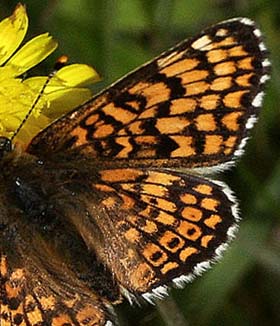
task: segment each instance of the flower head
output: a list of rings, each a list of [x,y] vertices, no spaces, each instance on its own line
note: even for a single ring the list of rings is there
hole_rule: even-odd
[[[40,76],[24,79],[22,75],[45,59],[48,56],[57,48],[57,42],[47,33],[42,34],[32,39],[19,48],[26,34],[28,26],[28,19],[25,8],[22,4],[18,4],[11,16],[6,18],[0,22],[0,135],[3,136],[11,137],[24,118],[42,89],[48,77],[46,76]],[[45,127],[53,120],[90,98],[91,92],[86,86],[98,80],[99,76],[93,68],[87,65],[79,64],[74,64],[65,67],[58,71],[48,84],[30,116],[16,137],[17,141],[26,144],[42,129]]]

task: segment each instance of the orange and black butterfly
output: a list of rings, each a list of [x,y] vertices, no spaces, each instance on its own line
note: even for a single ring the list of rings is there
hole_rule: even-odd
[[[115,325],[115,320],[112,305],[121,302],[123,297],[133,300],[142,297],[148,300],[166,294],[167,287],[173,284],[180,286],[205,270],[220,256],[237,229],[238,216],[236,203],[227,186],[217,181],[206,178],[205,174],[226,168],[241,154],[250,129],[255,121],[262,101],[264,84],[268,79],[269,63],[260,32],[252,21],[246,18],[237,18],[212,26],[195,37],[183,42],[122,79],[86,103],[52,124],[34,138],[25,152],[18,153],[5,138],[1,138],[0,215],[0,314],[1,326],[20,325],[54,326],[71,325]]]

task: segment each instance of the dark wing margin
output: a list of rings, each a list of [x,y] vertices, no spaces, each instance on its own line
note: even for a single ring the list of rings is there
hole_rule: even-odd
[[[236,18],[210,27],[198,35],[183,42],[125,77],[86,103],[52,124],[36,136],[28,147],[27,151],[40,157],[49,156],[59,152],[78,152],[87,156],[120,165],[142,166],[177,166],[189,168],[220,165],[232,162],[235,157],[241,154],[248,135],[248,131],[254,124],[262,102],[264,84],[269,78],[269,62],[260,31],[251,20],[244,18]]]

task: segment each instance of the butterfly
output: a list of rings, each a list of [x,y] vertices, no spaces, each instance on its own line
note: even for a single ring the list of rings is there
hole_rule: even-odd
[[[228,168],[241,155],[250,130],[256,120],[262,101],[264,84],[269,78],[269,62],[260,31],[250,19],[236,18],[215,25],[176,46],[128,75],[82,105],[53,123],[35,137],[24,152],[17,151],[6,138],[1,138],[0,215],[0,325],[44,325],[53,326],[72,325],[111,326],[117,322],[112,307],[127,297],[130,301],[164,296],[171,285],[181,286],[210,267],[219,257],[235,234],[239,218],[236,201],[229,188],[224,184],[208,177],[210,173]]]

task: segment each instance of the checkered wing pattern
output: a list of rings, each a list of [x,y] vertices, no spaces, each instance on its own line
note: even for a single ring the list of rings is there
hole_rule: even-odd
[[[69,283],[65,282],[65,270],[54,269],[50,272],[51,276],[46,273],[42,273],[41,269],[34,269],[33,261],[30,257],[20,256],[15,247],[9,253],[2,248],[0,252],[0,322],[1,326],[33,326],[37,325],[56,326],[74,325],[101,326],[113,326],[112,322],[115,318],[111,314],[103,301],[93,293],[88,293],[87,289],[80,289],[76,282],[76,288],[69,287]],[[58,280],[55,275],[60,275]]]
[[[173,283],[179,286],[192,279],[194,275],[198,275],[204,270],[210,267],[210,263],[218,257],[225,248],[227,243],[235,233],[237,226],[237,215],[236,206],[228,188],[216,182],[178,172],[161,169],[151,170],[136,168],[101,170],[98,177],[98,183],[93,186],[99,198],[97,206],[92,209],[89,201],[88,210],[93,215],[97,215],[102,222],[97,225],[110,240],[100,247],[95,245],[99,257],[103,257],[103,261],[112,271],[121,286],[131,294],[137,296],[141,294],[148,299],[155,295],[163,295],[169,284]],[[92,240],[89,232],[88,245],[91,246]]]
[[[104,159],[106,165],[111,160],[116,164],[126,166],[151,166],[182,167],[190,168],[219,166],[232,161],[234,157],[240,155],[248,134],[248,130],[252,127],[261,104],[263,84],[268,78],[268,67],[267,52],[262,42],[260,32],[249,19],[234,19],[216,25],[207,29],[199,35],[184,42],[124,78],[77,110],[56,122],[37,136],[32,142],[29,151],[36,154],[45,155],[72,150],[97,159]]]

